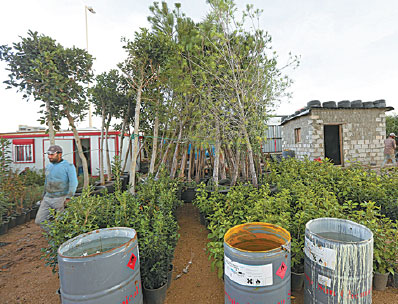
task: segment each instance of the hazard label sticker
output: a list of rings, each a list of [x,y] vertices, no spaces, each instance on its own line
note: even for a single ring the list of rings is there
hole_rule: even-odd
[[[262,265],[248,265],[236,262],[225,256],[224,262],[224,268],[225,274],[228,278],[237,283],[244,286],[249,286],[258,287],[269,286],[273,284],[273,279],[272,264]]]

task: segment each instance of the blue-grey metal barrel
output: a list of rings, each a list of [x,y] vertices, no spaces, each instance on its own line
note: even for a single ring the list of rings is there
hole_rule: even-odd
[[[269,303],[276,304],[291,304],[291,299],[290,289],[291,265],[291,256],[290,252],[291,240],[290,233],[284,229],[278,226],[270,224],[258,222],[254,222],[236,226],[228,230],[224,237],[224,272],[225,294],[225,304],[236,304],[240,303],[261,304]]]
[[[143,304],[143,299],[140,272],[139,255],[136,231],[134,229],[121,227],[101,229],[86,233],[69,240],[61,245],[58,250],[58,258],[61,298],[63,304],[75,303],[88,304],[108,304],[112,303],[117,304],[127,303],[132,304]]]
[[[316,303],[335,304],[352,303],[359,304],[372,303],[372,283],[373,261],[373,234],[367,227],[348,220],[332,218],[320,218],[307,222],[305,232],[305,279],[304,304]]]

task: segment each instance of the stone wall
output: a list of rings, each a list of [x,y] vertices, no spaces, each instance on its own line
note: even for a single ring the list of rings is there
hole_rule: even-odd
[[[282,127],[282,150],[295,150],[297,158],[303,158],[305,155],[312,159],[320,157],[324,159],[324,135],[323,126],[329,124],[337,124],[341,125],[342,135],[343,163],[346,166],[353,162],[359,161],[363,164],[370,165],[381,165],[383,158],[383,151],[386,128],[385,123],[385,108],[355,109],[335,109],[313,108],[308,115],[298,117],[284,123]],[[301,142],[295,145],[294,128],[301,128]]]

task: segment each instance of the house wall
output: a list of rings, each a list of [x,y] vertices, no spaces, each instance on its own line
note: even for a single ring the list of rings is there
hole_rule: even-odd
[[[386,129],[385,122],[385,109],[381,108],[359,109],[325,109],[311,109],[310,114],[305,116],[294,119],[285,123],[282,128],[283,143],[282,144],[284,150],[288,149],[296,151],[296,157],[302,158],[306,155],[311,159],[319,157],[324,158],[324,130],[323,126],[328,124],[341,125],[341,129],[343,156],[343,164],[348,165],[352,162],[360,161],[362,164],[371,165],[381,165],[383,158],[384,141]],[[301,128],[302,136],[302,142],[298,144],[294,143],[294,128]]]
[[[13,140],[16,139],[21,140],[30,139],[34,139],[34,162],[28,162],[18,163],[13,161],[10,165],[13,170],[21,171],[28,167],[33,170],[43,170],[49,161],[47,156],[45,153],[50,145],[48,135],[43,132],[25,134],[19,132],[15,133],[0,134],[0,136],[6,138],[10,141],[9,154],[14,161],[14,149]],[[74,135],[58,133],[55,140],[55,144],[59,145],[64,149],[63,158],[72,163],[78,168],[81,164],[77,155],[78,153],[74,144]],[[90,143],[90,153],[91,161],[90,165],[92,170],[92,175],[96,177],[99,173],[100,139],[100,135],[95,134],[91,134],[88,132],[81,132],[84,134],[80,134],[80,139],[88,139]],[[119,141],[120,137],[113,131],[109,138],[109,148],[111,161],[112,163],[114,157],[119,151]],[[129,138],[125,136],[124,141],[123,151],[120,155],[122,159],[122,166],[124,163],[124,157],[125,157],[129,142]],[[104,155],[105,174],[108,174],[105,152]],[[130,160],[127,161],[126,171],[130,170]]]

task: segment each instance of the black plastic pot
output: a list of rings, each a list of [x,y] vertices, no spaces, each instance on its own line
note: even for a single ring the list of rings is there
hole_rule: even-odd
[[[4,222],[0,225],[0,235],[2,235],[8,232],[9,223],[6,219],[6,221],[2,221]]]
[[[25,210],[25,221],[26,223],[30,221],[31,219],[31,209],[27,209],[29,210]]]
[[[375,272],[373,276],[373,285],[374,289],[379,291],[383,291],[386,290],[389,273],[383,274],[376,272]]]
[[[21,225],[25,223],[26,217],[26,215],[23,211],[21,214],[17,214],[16,217],[16,225]]]
[[[74,196],[74,197],[78,197],[81,196],[82,192],[82,188],[77,188],[75,193]]]
[[[144,287],[143,288],[143,293],[145,301],[146,304],[163,304],[165,300],[166,296],[167,288],[167,284],[166,282],[163,286],[157,289],[148,289]]]
[[[194,188],[188,188],[184,190],[183,190],[181,194],[181,200],[182,200],[187,203],[189,203],[193,201],[196,195],[196,189]]]
[[[121,180],[121,183],[122,191],[126,191],[128,186],[129,180],[129,174],[124,174],[120,176]]]
[[[37,214],[37,212],[39,208],[39,206],[35,205],[34,205],[31,210],[30,215],[30,219],[35,219],[35,218]]]
[[[393,276],[392,285],[394,288],[398,288],[398,274],[396,271]]]
[[[291,272],[291,289],[294,291],[298,291],[302,290],[304,282],[304,273],[297,273]]]
[[[169,268],[167,275],[167,289],[171,286],[172,278],[173,268],[173,264],[171,264],[170,263]]]
[[[9,219],[8,229],[11,229],[15,227],[16,225],[16,218],[15,216],[11,216]]]

